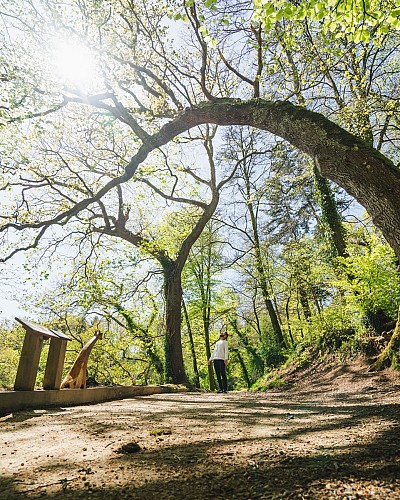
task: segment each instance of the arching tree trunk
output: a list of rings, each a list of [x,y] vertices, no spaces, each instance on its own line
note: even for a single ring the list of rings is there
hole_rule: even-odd
[[[221,125],[245,125],[268,131],[284,139],[313,158],[321,175],[333,181],[344,189],[366,208],[376,226],[380,228],[383,234],[400,259],[400,170],[386,157],[360,138],[348,132],[322,115],[284,101],[275,102],[258,99],[243,101],[236,99],[217,99],[185,110],[173,120],[164,126],[152,139],[152,147],[169,142],[172,138],[197,125],[204,123],[213,123]],[[127,168],[126,175],[133,175],[136,165],[135,157]]]
[[[132,178],[139,166],[151,152],[168,143],[182,133],[200,124],[237,125],[249,126],[264,130],[281,137],[314,159],[321,175],[333,181],[343,188],[367,209],[374,223],[381,231],[400,260],[400,171],[392,161],[359,137],[338,126],[323,115],[292,104],[287,101],[269,101],[257,98],[244,101],[233,98],[219,98],[185,109],[153,135],[141,132],[142,145],[126,166],[123,175],[113,178],[93,195],[80,201],[51,219],[20,224],[10,223],[3,225],[2,231],[10,229],[20,230],[31,229],[36,231],[35,244],[42,238],[48,228],[55,224],[61,224],[75,216],[104,197],[110,190]],[[8,260],[20,249],[15,249],[2,260]]]

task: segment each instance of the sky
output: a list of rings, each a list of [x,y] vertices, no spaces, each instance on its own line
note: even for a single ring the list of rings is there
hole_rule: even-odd
[[[0,321],[14,319],[15,316],[29,318],[29,313],[25,312],[23,293],[30,285],[30,280],[28,278],[27,273],[24,269],[23,265],[25,261],[25,255],[21,253],[14,256],[12,259],[1,264],[0,271]]]
[[[23,275],[16,277],[8,275],[7,277],[0,280],[0,321],[13,319],[15,316],[28,318],[27,314],[24,310],[24,301],[22,297],[18,297],[20,289],[21,291],[25,285],[25,281],[22,276]]]
[[[18,317],[26,317],[27,313],[22,309],[22,305],[19,301],[11,299],[0,297],[0,320],[9,320],[13,319],[17,316]]]

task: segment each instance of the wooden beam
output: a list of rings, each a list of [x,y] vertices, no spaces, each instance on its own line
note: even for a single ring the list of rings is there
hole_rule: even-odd
[[[16,391],[29,391],[34,390],[37,373],[39,365],[40,358],[43,341],[43,335],[38,335],[27,330],[26,333],[23,345],[15,382],[14,389]]]
[[[45,372],[43,383],[43,387],[45,390],[60,389],[62,373],[64,365],[65,354],[67,345],[67,340],[58,338],[51,338],[50,343]]]

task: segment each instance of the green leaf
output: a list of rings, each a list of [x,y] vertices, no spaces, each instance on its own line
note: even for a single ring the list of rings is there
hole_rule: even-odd
[[[363,29],[361,33],[361,41],[365,43],[369,43],[370,39],[370,33],[367,29]]]
[[[286,7],[285,5],[284,13],[285,17],[289,18],[293,15],[293,11],[291,7],[292,6],[287,5]]]

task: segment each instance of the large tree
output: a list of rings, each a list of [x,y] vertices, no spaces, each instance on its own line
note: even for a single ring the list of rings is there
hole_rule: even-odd
[[[182,272],[192,248],[217,208],[221,189],[234,175],[237,165],[223,178],[219,180],[214,159],[213,140],[217,129],[208,126],[202,138],[209,170],[201,175],[184,165],[177,165],[196,181],[195,197],[183,196],[180,184],[175,180],[176,174],[172,166],[167,164],[166,169],[171,171],[170,182],[173,186],[155,185],[148,177],[142,179],[138,174],[136,178],[148,186],[160,197],[170,203],[179,204],[183,213],[174,222],[171,214],[172,224],[161,225],[161,233],[169,232],[157,238],[148,236],[143,229],[143,221],[136,222],[142,227],[138,229],[129,222],[129,203],[124,200],[122,186],[117,186],[118,196],[116,214],[108,212],[102,202],[97,212],[92,218],[91,231],[121,239],[145,252],[157,260],[162,270],[164,281],[165,313],[165,350],[166,380],[176,383],[186,383],[181,341]],[[202,196],[198,191],[202,189],[206,194]],[[174,233],[174,226],[179,228]]]
[[[4,7],[5,21],[10,28],[15,63],[3,79],[7,87],[6,102],[2,102],[3,122],[8,124],[2,139],[2,189],[8,191],[11,202],[3,206],[1,231],[4,245],[2,260],[7,260],[18,251],[43,244],[52,227],[68,228],[93,215],[93,208],[107,202],[109,193],[135,176],[139,166],[156,161],[155,152],[191,129],[206,124],[251,126],[281,137],[312,158],[320,174],[341,186],[364,206],[400,258],[400,171],[391,159],[391,150],[383,154],[352,124],[347,125],[325,104],[339,87],[331,85],[328,94],[318,100],[330,77],[325,68],[308,88],[305,101],[293,105],[289,100],[296,92],[282,91],[276,78],[280,70],[272,74],[269,62],[276,47],[269,42],[280,33],[264,33],[262,27],[251,20],[251,4],[244,2],[240,13],[222,1],[220,10],[210,13],[194,1],[170,4],[170,10],[160,2],[121,0],[109,3],[90,0],[66,4],[57,0],[42,0],[38,8],[28,1],[20,0]],[[72,81],[73,69],[61,83],[48,61],[57,39],[69,40],[88,50],[98,66],[96,77],[89,82]],[[392,106],[383,117],[381,108],[373,115],[379,137],[392,140],[397,118]],[[66,151],[73,157],[76,138],[81,140],[80,149],[85,148],[85,160],[76,168],[64,160]],[[356,60],[369,41],[359,41],[355,48]],[[292,45],[287,53],[293,71],[300,56],[292,57]],[[318,32],[318,24],[311,21],[308,28],[314,33]],[[70,184],[77,180],[86,187],[81,191]],[[381,61],[393,64],[393,52]],[[176,335],[174,349],[180,351],[180,339]],[[183,375],[182,366],[175,366],[180,380]],[[279,81],[285,81],[286,67],[282,69]],[[282,95],[282,100],[270,99],[271,94]],[[399,70],[393,67],[391,85]],[[52,133],[54,138],[50,149],[48,136]],[[224,28],[223,19],[235,29]],[[24,119],[29,120],[25,126],[17,125]],[[51,235],[60,239],[59,229]],[[174,17],[174,34],[169,20]],[[312,110],[316,104],[323,113]],[[198,226],[198,235],[205,222]]]

